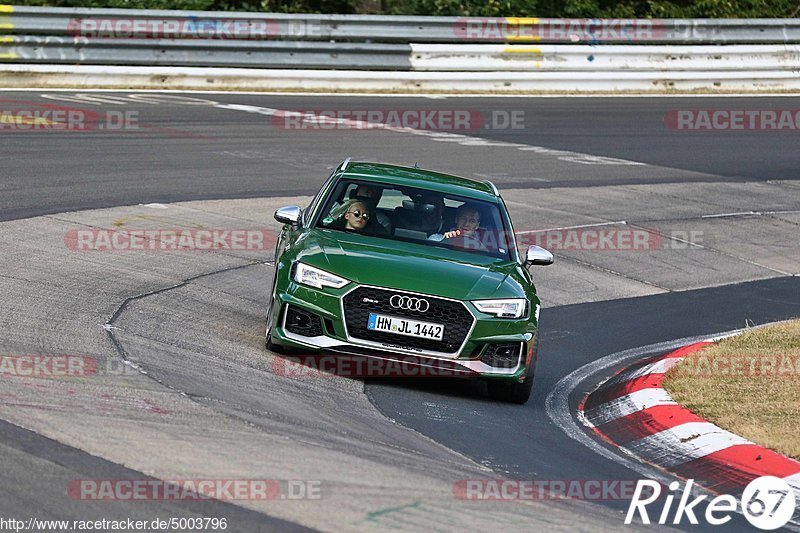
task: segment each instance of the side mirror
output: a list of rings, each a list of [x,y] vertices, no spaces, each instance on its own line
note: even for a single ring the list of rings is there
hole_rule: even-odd
[[[286,206],[277,210],[274,215],[275,220],[283,224],[289,224],[293,226],[298,226],[299,222],[302,213],[302,209],[297,206]]]
[[[527,250],[524,265],[527,266],[548,266],[554,263],[554,258],[551,252],[541,247],[534,245],[530,245]]]

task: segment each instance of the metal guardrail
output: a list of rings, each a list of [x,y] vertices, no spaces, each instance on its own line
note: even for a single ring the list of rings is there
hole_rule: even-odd
[[[57,36],[12,36],[0,39],[0,61],[25,63],[160,66],[194,66],[217,67],[389,70],[411,70],[411,46],[402,44],[342,43],[287,41],[218,41],[180,40],[174,41],[138,39],[114,40],[80,38],[76,39]]]
[[[713,72],[746,70],[761,71],[800,70],[800,45],[730,45],[726,46],[606,45],[600,46],[576,45],[467,45],[411,44],[411,69],[418,71],[457,71],[596,72],[632,71],[645,72],[709,71]]]
[[[800,43],[800,19],[561,19],[518,17],[500,18],[290,14],[184,11],[129,10],[93,8],[54,8],[6,6],[0,9],[0,28],[7,34],[47,35],[94,38],[207,39],[403,42],[440,43],[511,43],[515,42],[615,44],[765,44]]]
[[[306,89],[414,91],[422,90],[513,91],[571,91],[670,90],[674,89],[793,90],[800,88],[800,19],[652,20],[617,20],[358,16],[21,7],[0,6],[0,64],[5,84],[74,85],[209,88]]]
[[[734,45],[721,48],[717,46],[650,46],[606,45],[602,47],[583,45],[473,45],[342,43],[284,41],[225,41],[215,42],[183,40],[170,43],[140,39],[117,41],[67,38],[54,36],[13,36],[4,40],[6,61],[29,63],[158,66],[180,66],[329,69],[333,70],[494,71],[546,72],[551,71],[681,71],[790,70],[799,69],[800,45]]]
[[[0,64],[0,78],[6,88],[36,87],[41,88],[76,87],[156,89],[221,90],[358,92],[443,93],[463,92],[480,93],[610,93],[629,92],[644,93],[707,92],[753,92],[800,91],[800,75],[795,71],[749,71],[745,70],[722,72],[693,71],[653,72],[620,71],[542,72],[533,74],[528,72],[352,71],[285,69],[263,69],[184,67],[23,64]]]

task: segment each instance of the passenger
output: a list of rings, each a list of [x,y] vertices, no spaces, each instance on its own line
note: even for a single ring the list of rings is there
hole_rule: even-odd
[[[342,213],[338,218],[331,223],[330,227],[338,229],[342,229],[348,231],[363,232],[367,225],[371,217],[369,206],[361,200],[355,199],[346,201],[344,205],[336,210]]]
[[[351,194],[351,198],[360,200],[364,202],[370,207],[373,217],[370,221],[369,225],[372,232],[377,233],[391,234],[393,229],[391,220],[386,214],[376,210],[383,194],[383,187],[361,184]]]

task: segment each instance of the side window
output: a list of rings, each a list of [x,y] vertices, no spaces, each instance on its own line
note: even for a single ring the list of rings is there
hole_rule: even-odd
[[[330,188],[331,184],[338,169],[337,167],[328,178],[312,201],[304,212],[303,215],[303,223],[306,225],[315,211],[316,211],[320,203]]]
[[[339,217],[342,213],[343,207],[356,189],[358,184],[352,183],[347,183],[343,189],[341,186],[337,187],[337,191],[335,194],[331,194],[331,200],[326,207],[325,212],[320,214],[326,219]]]
[[[505,202],[501,197],[502,208],[501,221],[499,221],[499,228],[505,227],[508,230],[501,232],[501,236],[500,243],[510,255],[513,260],[519,261],[519,252],[517,248],[518,245],[515,236],[513,225],[509,215]]]
[[[356,185],[352,183],[340,183],[328,191],[326,198],[322,198],[319,203],[321,211],[319,217],[319,226],[328,227],[340,218],[344,214],[344,210],[347,202],[349,191],[354,190]],[[327,197],[327,202],[322,203]]]

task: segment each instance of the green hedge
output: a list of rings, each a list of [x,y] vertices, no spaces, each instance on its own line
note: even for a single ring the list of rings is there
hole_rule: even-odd
[[[255,11],[321,13],[354,13],[366,11],[400,15],[507,16],[566,17],[589,18],[650,18],[715,18],[732,17],[774,18],[795,17],[800,13],[800,0],[86,0],[85,0],[11,0],[16,5],[79,7],[115,7],[130,8]]]

